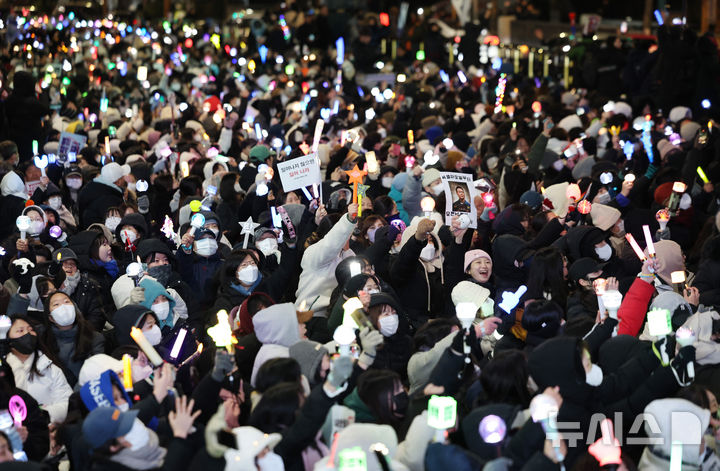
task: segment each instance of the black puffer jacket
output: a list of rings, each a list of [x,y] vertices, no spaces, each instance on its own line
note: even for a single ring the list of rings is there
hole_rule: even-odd
[[[94,223],[104,223],[106,210],[110,207],[119,206],[124,202],[123,194],[118,188],[96,181],[92,181],[80,190],[78,197],[78,203],[80,214],[80,223],[82,227],[87,227]]]
[[[100,301],[103,310],[108,317],[115,310],[115,306],[111,294],[111,289],[114,279],[103,267],[94,264],[90,256],[91,247],[97,238],[105,236],[102,233],[94,231],[83,231],[70,238],[68,245],[78,256],[78,267],[87,277],[92,283],[99,287],[100,293]],[[96,318],[96,322],[100,323]]]

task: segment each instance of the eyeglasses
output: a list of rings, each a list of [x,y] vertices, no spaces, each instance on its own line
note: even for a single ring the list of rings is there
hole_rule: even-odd
[[[252,260],[250,261],[241,263],[238,267],[240,269],[246,268],[250,266],[255,266],[257,265],[254,260],[253,262]]]

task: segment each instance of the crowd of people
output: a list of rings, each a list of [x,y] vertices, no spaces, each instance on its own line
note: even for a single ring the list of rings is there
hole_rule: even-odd
[[[664,25],[646,54],[624,58],[661,94],[644,93],[616,67],[612,88],[566,89],[552,77],[529,78],[500,59],[480,60],[480,45],[455,36],[476,30],[436,10],[355,15],[347,31],[326,22],[327,9],[243,12],[227,24],[82,18],[69,11],[53,17],[8,16],[1,74],[0,141],[0,468],[95,470],[346,470],[544,469],[720,470],[720,367],[720,201],[713,183],[720,179],[720,127],[715,121],[717,76],[695,88],[709,94],[683,93],[664,70],[678,53],[715,43],[689,34],[685,26]],[[292,161],[318,177],[293,186]],[[682,72],[700,81],[700,63]],[[387,32],[404,31],[395,43]]]

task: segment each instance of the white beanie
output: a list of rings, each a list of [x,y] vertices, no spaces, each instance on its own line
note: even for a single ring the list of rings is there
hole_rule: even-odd
[[[592,219],[593,225],[599,228],[603,231],[606,231],[613,227],[621,216],[621,212],[616,208],[602,204],[594,203],[592,205],[590,214]]]

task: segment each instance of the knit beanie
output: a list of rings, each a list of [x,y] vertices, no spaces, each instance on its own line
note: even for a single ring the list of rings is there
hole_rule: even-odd
[[[316,374],[323,358],[328,352],[326,348],[320,343],[308,340],[301,340],[289,347],[289,357],[295,359],[300,365],[302,374],[306,377],[312,387],[315,383]]]
[[[467,272],[468,269],[473,262],[481,258],[488,258],[492,263],[492,258],[488,253],[484,251],[479,249],[474,249],[476,250],[471,250],[466,252],[464,258],[464,272]]]
[[[490,295],[490,291],[487,289],[471,281],[460,281],[453,289],[451,295],[452,302],[456,305],[460,303],[473,303],[479,308],[483,305]]]
[[[436,180],[441,178],[441,174],[440,171],[434,168],[430,168],[423,173],[422,182],[422,187],[428,186]]]
[[[599,228],[603,231],[606,231],[613,227],[621,216],[621,212],[613,207],[602,204],[596,203],[592,205],[590,214],[592,219],[593,225]]]
[[[669,240],[662,240],[654,243],[657,259],[657,268],[655,273],[667,284],[671,285],[671,273],[677,271],[685,271],[685,264],[681,247],[676,242]],[[646,257],[648,254],[646,248],[645,250]]]
[[[80,389],[80,395],[83,402],[90,412],[98,407],[116,407],[113,398],[113,391],[112,386],[113,381],[122,393],[126,401],[131,404],[130,398],[123,386],[117,374],[113,370],[108,370],[101,374],[100,378],[89,381]]]

